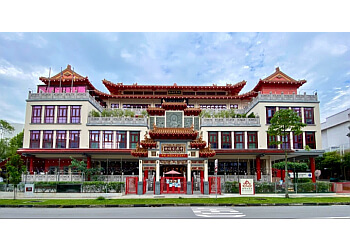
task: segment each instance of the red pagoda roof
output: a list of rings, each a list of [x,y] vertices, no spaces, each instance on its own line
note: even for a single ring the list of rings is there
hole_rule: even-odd
[[[210,145],[209,143],[208,147],[202,149],[201,148],[199,152],[199,156],[202,157],[206,158],[215,156],[216,153],[215,150],[212,150]]]
[[[148,150],[144,148],[140,148],[140,147],[138,143],[136,149],[131,151],[131,155],[135,157],[147,157],[148,155]]]
[[[105,79],[102,82],[110,92],[113,95],[121,95],[123,90],[150,90],[154,91],[159,90],[186,90],[197,91],[210,90],[227,91],[232,95],[237,95],[246,84],[246,81],[242,81],[238,83],[233,85],[231,84],[226,84],[226,86],[217,86],[215,83],[211,86],[192,86],[188,85],[184,86],[180,86],[175,83],[172,85],[139,85],[135,83],[131,85],[124,85],[123,83],[119,83],[115,84]]]
[[[201,149],[205,148],[206,144],[206,142],[202,140],[202,136],[199,137],[199,138],[191,142],[190,143],[191,148],[197,148]]]
[[[184,110],[184,115],[187,116],[199,116],[202,110],[199,108],[187,108],[185,109]]]
[[[305,82],[306,84],[306,80],[296,80],[287,75],[281,71],[280,71],[279,67],[277,67],[275,72],[262,80],[260,79],[258,83],[254,88],[253,91],[258,92],[262,90],[264,86],[266,86],[270,84],[277,85],[284,85],[295,86],[292,88],[298,88],[304,84]]]
[[[156,148],[157,144],[156,143],[153,139],[147,137],[147,131],[144,137],[144,141],[143,139],[140,143],[143,148]]]
[[[193,140],[197,138],[198,133],[199,132],[194,130],[193,126],[190,128],[162,128],[156,127],[155,123],[153,128],[154,129],[149,131],[149,134],[152,139],[189,139]]]
[[[187,106],[186,102],[167,102],[163,101],[162,106],[163,109],[166,110],[183,110],[187,108]]]

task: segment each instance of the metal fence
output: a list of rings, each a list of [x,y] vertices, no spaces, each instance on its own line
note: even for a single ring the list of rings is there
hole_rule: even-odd
[[[329,193],[333,192],[333,183],[327,182],[317,182],[315,183],[302,183],[288,184],[288,192],[291,193]],[[255,194],[261,193],[272,194],[285,193],[286,184],[284,183],[281,184],[279,183],[254,182],[255,190]],[[225,182],[221,187],[224,193],[239,193],[239,182]]]

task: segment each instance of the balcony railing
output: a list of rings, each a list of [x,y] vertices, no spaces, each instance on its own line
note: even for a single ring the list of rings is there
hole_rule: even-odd
[[[147,118],[126,117],[88,117],[88,121],[87,125],[121,125],[140,126],[147,126]]]
[[[28,96],[28,100],[34,101],[41,100],[39,101],[48,100],[59,100],[76,101],[85,100],[90,101],[92,105],[93,105],[100,111],[104,110],[103,109],[99,102],[96,101],[88,92],[84,93],[77,93],[79,92],[73,93],[33,93],[29,92]]]
[[[202,118],[201,121],[201,126],[260,126],[260,118]]]
[[[245,108],[245,113],[249,112],[251,108],[253,108],[257,103],[262,101],[273,102],[290,102],[307,103],[312,102],[310,103],[318,102],[318,100],[317,95],[306,95],[306,93],[303,95],[298,95],[294,94],[290,95],[280,94],[262,94],[258,93],[260,94],[252,100]]]

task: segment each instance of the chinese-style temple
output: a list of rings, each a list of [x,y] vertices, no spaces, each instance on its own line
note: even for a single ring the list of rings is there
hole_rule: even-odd
[[[140,194],[151,192],[156,194],[173,193],[191,194],[197,191],[207,195],[217,188],[212,186],[215,169],[214,160],[218,159],[217,173],[222,185],[226,181],[237,181],[241,178],[249,178],[262,182],[273,182],[285,175],[271,167],[273,163],[284,158],[284,149],[288,149],[288,157],[298,161],[308,159],[310,163],[310,170],[314,182],[315,158],[322,153],[318,94],[309,95],[298,93],[298,88],[307,82],[293,79],[277,68],[274,73],[262,80],[249,92],[240,93],[247,82],[243,81],[235,84],[205,86],[197,85],[193,86],[176,84],[168,85],[150,85],[114,83],[107,80],[102,81],[109,94],[96,89],[88,78],[78,74],[68,65],[66,69],[52,77],[41,77],[36,93],[29,92],[27,102],[23,148],[17,151],[25,156],[29,174],[26,178],[30,181],[57,180],[56,173],[61,173],[61,180],[74,180],[69,176],[71,157],[85,161],[88,168],[101,167],[101,178],[107,181],[126,181],[128,192],[132,193],[130,186],[135,186],[134,192]],[[293,109],[307,125],[300,136],[290,132],[283,139],[283,145],[269,145],[275,138],[266,134],[273,114],[280,109]],[[307,145],[312,150],[304,150]]]

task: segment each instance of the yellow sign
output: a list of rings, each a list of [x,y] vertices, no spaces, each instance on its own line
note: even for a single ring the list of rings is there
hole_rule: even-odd
[[[161,149],[162,150],[162,154],[182,154],[186,152],[186,144],[162,144]]]

